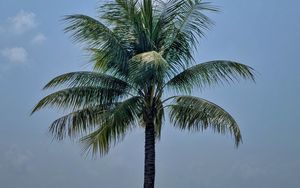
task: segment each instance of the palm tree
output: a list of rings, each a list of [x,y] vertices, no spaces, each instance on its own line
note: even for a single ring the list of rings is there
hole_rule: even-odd
[[[61,75],[51,80],[43,89],[62,87],[66,87],[43,98],[35,107],[32,112],[33,113],[45,107],[51,107],[60,109],[69,110],[69,114],[59,118],[52,123],[49,130],[57,140],[61,140],[67,137],[74,138],[79,138],[87,152],[103,155],[108,153],[109,149],[123,139],[126,134],[134,128],[141,127],[145,130],[144,188],[153,188],[155,177],[155,142],[160,139],[165,113],[169,113],[170,120],[175,128],[192,131],[201,131],[211,128],[214,132],[223,134],[228,133],[233,135],[237,147],[242,140],[240,129],[232,116],[219,106],[207,100],[189,95],[195,87],[201,88],[234,81],[240,78],[254,80],[253,68],[233,61],[218,60],[197,64],[193,57],[193,53],[199,40],[213,22],[203,13],[209,11],[218,11],[211,4],[200,0],[171,0],[167,1],[159,0],[116,0],[102,5],[99,10],[99,19],[95,19],[85,15],[70,15],[63,18],[67,23],[66,32],[71,32],[74,41],[85,45],[90,53],[94,68],[93,71],[73,72]],[[175,96],[166,96],[173,92]]]

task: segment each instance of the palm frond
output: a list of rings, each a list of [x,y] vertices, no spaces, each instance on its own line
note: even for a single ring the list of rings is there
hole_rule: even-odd
[[[123,49],[123,47],[120,42],[123,40],[121,39],[120,39],[106,26],[102,23],[100,21],[88,16],[79,14],[74,14],[76,15],[69,15],[65,16],[63,20],[67,23],[68,26],[63,30],[66,32],[71,32],[71,35],[74,41],[77,42],[81,43],[85,43],[91,47],[94,47],[103,46],[107,43],[113,44],[117,47],[115,48],[119,48]]]
[[[112,25],[114,31],[127,40],[127,47],[131,50],[132,54],[136,54],[144,52],[153,50],[153,47],[149,33],[149,29],[146,22],[145,22],[147,18],[143,19],[145,17],[142,5],[138,0],[118,0],[104,4],[101,8],[105,13],[100,17]]]
[[[44,89],[52,88],[54,87],[67,85],[67,87],[83,87],[81,86],[90,87],[95,87],[114,88],[124,90],[127,88],[129,88],[129,84],[122,80],[113,76],[106,74],[102,73],[85,71],[80,71],[82,72],[72,72],[68,73],[58,76],[53,79],[48,83],[45,85]]]
[[[189,96],[179,96],[175,98],[174,104],[169,105],[170,111],[170,118],[174,125],[174,126],[184,130],[186,129],[190,131],[202,131],[208,128],[212,128],[214,132],[224,134],[229,133],[234,136],[236,145],[237,147],[242,140],[241,132],[238,125],[231,115],[223,109],[217,105],[213,103],[203,99],[195,97]]]
[[[32,114],[37,111],[43,108],[48,107],[55,107],[59,109],[67,109],[71,108],[73,110],[79,109],[102,104],[109,104],[115,102],[128,95],[124,90],[118,89],[113,89],[98,87],[75,87],[61,90],[51,94],[45,97],[41,100],[37,104],[32,111]]]
[[[203,13],[206,11],[216,11],[217,9],[209,4],[200,0],[185,0],[183,1],[174,1],[179,5],[180,8],[175,10],[177,14],[174,20],[174,24],[167,26],[170,28],[165,31],[170,34],[162,39],[163,43],[161,47],[164,53],[162,56],[172,63],[184,69],[188,65],[193,61],[192,52],[198,42],[198,39],[204,35],[204,31],[208,29],[213,22]]]
[[[155,1],[156,4],[155,15],[157,17],[155,21],[155,25],[153,29],[153,38],[154,42],[158,49],[159,49],[163,46],[166,39],[164,38],[169,37],[171,31],[173,30],[169,30],[174,26],[175,19],[178,15],[178,12],[181,6],[181,5],[185,3],[185,0],[171,0],[167,1],[161,0]]]
[[[137,5],[139,0],[116,0],[114,1],[110,1],[99,7],[99,13],[101,14],[101,18],[107,22],[114,27],[122,26],[126,26],[133,25],[133,21],[134,21],[136,16],[139,9]]]
[[[216,61],[212,61],[196,65],[193,66],[185,70],[174,77],[167,82],[166,85],[169,89],[174,89],[180,92],[185,92],[190,93],[193,88],[196,87],[202,88],[205,86],[210,86],[214,84],[230,83],[239,80],[240,78],[245,79],[249,79],[253,81],[255,80],[254,75],[254,70],[250,67],[246,65],[231,61],[217,60]]]
[[[185,3],[180,6],[180,10],[175,23],[175,27],[179,29],[175,35],[173,41],[175,41],[178,33],[182,32],[189,35],[189,42],[193,43],[194,45],[197,40],[197,38],[201,38],[204,34],[204,30],[207,30],[210,26],[212,24],[212,20],[205,15],[204,12],[213,11],[217,11],[217,8],[213,6],[209,3],[208,2],[204,2],[201,0],[186,0]]]
[[[153,7],[152,0],[143,0],[143,5],[142,3],[141,11],[142,15],[143,23],[145,23],[145,26],[144,26],[146,29],[147,34],[151,40],[152,38],[153,22]]]
[[[59,118],[54,121],[51,125],[49,129],[49,131],[53,136],[55,139],[60,140],[64,139],[67,135],[71,138],[74,138],[79,137],[94,130],[97,125],[101,124],[105,121],[107,114],[107,112],[117,105],[119,103],[112,103],[114,104],[110,104],[98,105],[75,111]]]
[[[186,2],[186,0],[175,0],[165,1],[161,0],[155,2],[157,3],[156,16],[155,25],[153,29],[153,34],[152,40],[155,45],[156,49],[159,49],[163,56],[169,64],[170,68],[169,72],[175,74],[184,67],[186,66],[185,63],[192,59],[192,55],[190,53],[190,48],[187,41],[182,37],[183,33],[178,31],[180,30],[175,27],[175,23],[179,14],[182,13],[181,8]],[[177,35],[177,39],[175,41],[174,36]],[[184,56],[180,55],[183,54]]]
[[[141,112],[141,97],[132,97],[120,103],[113,109],[109,113],[109,114],[103,123],[99,125],[99,128],[93,132],[82,138],[81,141],[84,145],[83,151],[90,152],[94,155],[99,152],[101,155],[105,155],[109,150],[112,145],[114,145],[123,139],[127,132],[130,131],[133,126],[137,124],[138,117]]]
[[[65,32],[71,32],[73,40],[76,42],[87,44],[89,48],[94,48],[101,49],[102,57],[101,61],[105,62],[108,67],[112,66],[109,64],[115,64],[111,67],[117,68],[118,72],[119,71],[123,70],[128,59],[128,52],[123,43],[122,38],[119,38],[115,33],[102,23],[95,19],[85,15],[69,15],[64,18],[68,25],[65,29]],[[94,67],[97,69],[97,62]],[[92,55],[93,53],[92,49],[91,51]]]

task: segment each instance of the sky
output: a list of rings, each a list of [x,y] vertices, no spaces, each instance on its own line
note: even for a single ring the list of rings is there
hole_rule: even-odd
[[[173,128],[167,120],[163,128],[162,139],[156,146],[156,187],[167,187],[180,188],[185,187],[222,188],[226,187],[235,188],[294,188],[300,185],[300,128],[299,124],[300,88],[300,21],[300,2],[296,0],[280,1],[267,0],[261,1],[231,0],[211,1],[220,7],[221,12],[208,15],[215,21],[215,25],[200,42],[195,58],[199,63],[211,60],[220,59],[234,60],[251,66],[256,70],[256,84],[246,80],[235,84],[211,88],[192,94],[210,100],[221,106],[233,115],[240,126],[243,137],[243,144],[236,150],[232,137],[214,134],[210,131],[195,133],[183,132]],[[42,87],[52,78],[63,73],[87,69],[88,58],[80,46],[72,43],[68,35],[63,32],[64,24],[60,21],[63,15],[78,13],[96,17],[96,9],[100,1],[67,0],[53,1],[27,0],[0,0],[0,165],[0,187],[11,188],[30,188],[34,187],[45,188],[61,187],[68,188],[97,187],[113,188],[124,187],[137,188],[143,185],[143,158],[144,134],[142,129],[133,131],[105,157],[93,159],[82,154],[82,147],[75,141],[55,142],[47,131],[50,123],[63,114],[50,110],[43,110],[30,117],[33,106],[50,91],[42,91]]]

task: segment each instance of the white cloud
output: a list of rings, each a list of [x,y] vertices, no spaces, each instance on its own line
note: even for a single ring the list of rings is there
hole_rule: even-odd
[[[22,47],[14,47],[12,48],[5,48],[5,49],[1,51],[2,56],[8,59],[10,62],[15,63],[23,63],[27,61],[28,55],[27,51]]]
[[[9,21],[14,32],[18,33],[19,34],[23,33],[36,27],[37,25],[36,19],[36,15],[34,13],[30,12],[26,12],[23,10],[21,10],[16,16],[9,18]]]
[[[45,35],[41,33],[38,34],[32,39],[31,43],[34,44],[42,44],[46,39]]]

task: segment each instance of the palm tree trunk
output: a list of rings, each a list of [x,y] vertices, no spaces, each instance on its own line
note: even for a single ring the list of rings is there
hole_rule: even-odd
[[[151,117],[148,116],[147,118],[145,130],[145,152],[144,171],[144,188],[154,188],[155,176],[155,135],[154,122],[154,118],[150,116]]]

